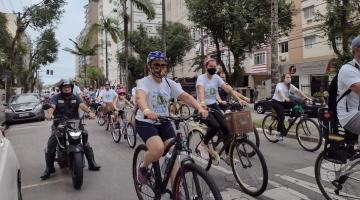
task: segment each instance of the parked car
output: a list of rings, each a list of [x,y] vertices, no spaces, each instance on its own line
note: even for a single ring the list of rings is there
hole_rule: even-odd
[[[309,104],[305,105],[304,110],[305,108],[305,115],[306,113],[308,117],[312,118],[316,118],[318,115],[318,109],[323,107],[326,106],[325,102],[318,98],[313,98],[312,104]],[[254,104],[254,110],[259,114],[263,114],[266,112],[271,112],[272,110],[271,103],[271,99],[269,96],[268,98],[260,100]]]
[[[42,103],[41,99],[39,95],[35,93],[29,93],[25,94],[15,95],[10,98],[9,104],[4,104],[5,108],[5,122],[8,123],[12,123],[21,121],[34,120],[44,120],[45,118],[45,114],[43,110],[42,109]]]
[[[9,200],[22,200],[21,185],[21,176],[20,165],[17,157],[11,143],[5,136],[4,128],[0,126],[0,199]]]
[[[269,96],[268,98],[257,101],[254,105],[254,110],[259,114],[264,114],[266,112],[270,112],[272,109],[270,102],[271,104],[271,99]]]

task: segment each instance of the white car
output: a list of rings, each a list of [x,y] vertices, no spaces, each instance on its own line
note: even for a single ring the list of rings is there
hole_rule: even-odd
[[[7,200],[22,200],[21,187],[21,178],[20,165],[18,159],[12,146],[9,140],[5,136],[5,128],[0,126],[0,199]]]

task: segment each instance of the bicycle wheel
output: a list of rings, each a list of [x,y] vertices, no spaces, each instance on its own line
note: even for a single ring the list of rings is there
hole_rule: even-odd
[[[112,128],[110,128],[113,139],[115,143],[119,143],[119,142],[121,139],[122,131],[121,133],[121,128],[117,128],[117,129],[115,128],[113,122],[112,124]]]
[[[128,144],[130,148],[134,148],[136,145],[136,131],[133,127],[131,123],[127,123],[126,128],[124,129],[126,132],[126,137]]]
[[[180,114],[182,117],[186,117],[190,116],[190,109],[188,105],[184,104],[180,106]]]
[[[276,143],[279,141],[276,136],[278,133],[277,129],[278,119],[275,115],[270,113],[271,114],[266,115],[264,119],[263,118],[262,127],[264,135],[267,139],[267,140],[271,142]]]
[[[97,122],[100,126],[104,126],[105,123],[105,119],[102,112],[100,110],[100,106],[97,111]]]
[[[185,163],[183,168],[179,170],[175,178],[173,189],[173,200],[184,199],[192,199],[213,200],[222,200],[222,197],[218,188],[215,182],[210,175],[199,166],[194,163]],[[181,196],[186,197],[181,199]]]
[[[317,184],[321,192],[327,200],[344,199],[349,200],[360,199],[359,181],[360,179],[360,167],[359,163],[355,164],[351,166],[347,164],[337,164],[324,159],[324,152],[325,151],[321,152],[316,160],[315,167],[315,176]],[[348,175],[344,175],[345,173],[349,173]]]
[[[322,136],[321,136],[318,124],[313,120],[308,118],[304,118],[297,124],[296,131],[296,137],[300,145],[306,150],[312,152],[317,150],[321,147],[322,143]]]
[[[155,179],[155,173],[154,169],[153,164],[150,165],[148,169],[148,183],[144,185],[139,183],[137,178],[138,168],[142,161],[143,161],[144,155],[144,154],[147,150],[147,148],[145,144],[140,144],[135,150],[133,158],[132,172],[135,190],[139,200],[151,200],[155,199],[156,200],[160,200],[161,196],[161,194],[157,192],[156,192],[155,188],[156,184]]]
[[[252,196],[257,196],[262,194],[265,190],[267,186],[268,182],[268,171],[266,163],[264,158],[262,154],[258,148],[252,142],[247,139],[236,139],[230,149],[231,163],[232,170],[237,182],[242,190],[246,193]],[[256,154],[250,157],[248,152],[254,152]]]
[[[177,108],[175,103],[170,103],[168,108],[169,110],[169,115],[174,117],[175,116],[177,115]]]
[[[187,142],[188,140],[188,148],[191,150],[193,158],[197,161],[200,162],[201,166],[204,166],[204,168],[207,172],[211,167],[212,163],[212,159],[206,160],[201,157],[200,152],[197,148],[203,140],[204,136],[203,133],[197,130],[192,130],[188,135]]]

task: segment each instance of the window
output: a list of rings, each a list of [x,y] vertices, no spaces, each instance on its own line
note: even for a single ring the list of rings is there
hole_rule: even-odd
[[[304,19],[312,19],[314,16],[314,6],[309,6],[311,7],[307,7],[303,9],[304,15]]]
[[[288,51],[288,41],[283,42],[279,43],[280,52],[283,53],[287,53]]]
[[[254,55],[254,64],[257,65],[261,65],[266,64],[265,54],[264,52],[262,53],[258,53]]]
[[[315,46],[316,41],[316,37],[314,36],[309,36],[304,38],[305,44],[305,48],[314,48]]]

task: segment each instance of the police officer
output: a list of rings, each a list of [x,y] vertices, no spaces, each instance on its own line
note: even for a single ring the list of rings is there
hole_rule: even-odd
[[[50,104],[51,108],[48,109],[48,114],[47,119],[50,120],[54,118],[60,118],[64,116],[71,119],[79,119],[79,108],[90,115],[90,118],[94,118],[95,114],[84,104],[81,98],[77,95],[73,94],[74,84],[70,81],[60,80],[59,85],[60,93],[52,97]],[[42,181],[48,179],[52,173],[55,173],[54,163],[57,144],[57,141],[55,135],[58,131],[57,128],[57,124],[53,123],[52,128],[52,133],[48,140],[47,147],[45,154],[46,168],[44,172],[41,177]],[[96,171],[100,170],[100,166],[96,164],[94,158],[94,154],[92,149],[87,141],[88,137],[87,131],[85,131],[83,137],[84,149],[84,153],[88,161],[89,170]]]

